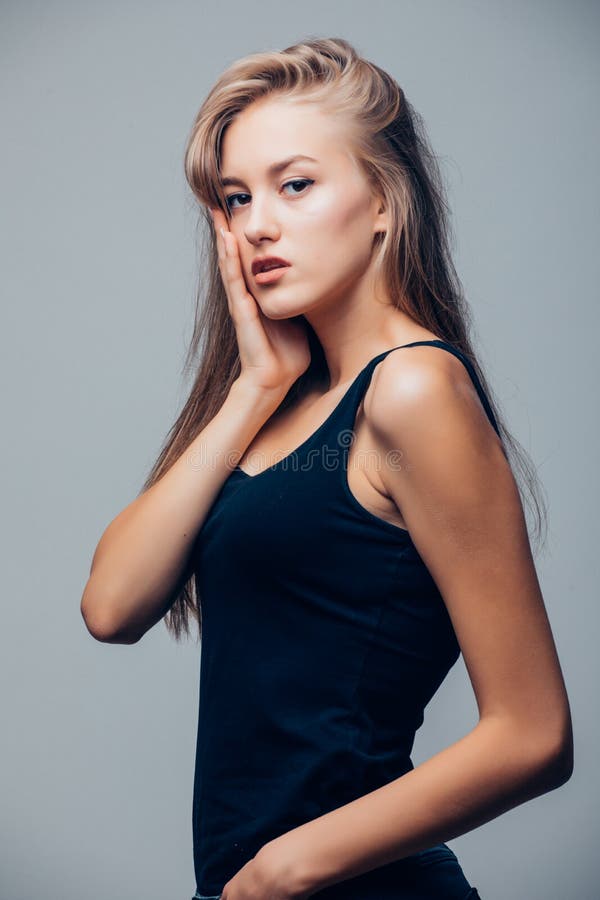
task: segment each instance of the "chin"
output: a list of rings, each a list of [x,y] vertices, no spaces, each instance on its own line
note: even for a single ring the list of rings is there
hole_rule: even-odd
[[[286,307],[282,302],[262,300],[257,300],[257,303],[262,312],[267,318],[275,320],[284,319],[288,319],[298,317],[305,313],[306,307],[295,304],[292,308]]]
[[[289,311],[291,312],[272,310],[272,311],[262,309],[263,313],[267,318],[271,320],[275,320],[290,319],[295,318],[301,314],[301,313],[294,311]]]

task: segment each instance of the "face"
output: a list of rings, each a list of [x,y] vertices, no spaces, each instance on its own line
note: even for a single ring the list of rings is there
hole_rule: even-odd
[[[327,307],[334,303],[360,301],[372,293],[373,240],[375,232],[385,230],[386,223],[379,199],[373,196],[365,177],[351,157],[341,125],[315,105],[269,98],[255,102],[241,112],[225,131],[222,144],[221,171],[223,190],[227,199],[229,226],[236,238],[247,287],[265,315],[271,318],[285,318]],[[291,264],[279,279],[269,284],[259,284],[252,272],[253,259],[264,256],[278,256]],[[278,171],[269,171],[273,165],[299,154],[313,159],[297,159]]]

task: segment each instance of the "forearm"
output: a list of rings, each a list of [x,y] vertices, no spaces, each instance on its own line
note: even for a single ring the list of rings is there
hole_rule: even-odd
[[[166,613],[173,600],[173,594],[185,575],[191,549],[207,514],[223,484],[257,432],[283,399],[283,393],[271,394],[254,390],[239,379],[233,385],[221,408],[159,480],[127,506],[106,528],[96,548],[81,607],[87,625],[96,637],[122,642],[130,635],[138,638]]]
[[[434,844],[454,838],[494,818],[508,809],[559,786],[568,778],[559,753],[542,752],[538,742],[503,722],[489,719],[481,722],[464,737],[403,776],[372,792],[282,835],[273,842],[286,857],[295,860],[294,878],[298,897],[306,897],[321,889],[417,852]]]

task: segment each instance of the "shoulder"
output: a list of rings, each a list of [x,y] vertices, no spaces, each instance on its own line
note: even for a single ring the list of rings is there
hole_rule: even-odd
[[[381,459],[380,474],[384,489],[400,510],[421,556],[435,568],[437,549],[451,540],[464,549],[486,541],[502,546],[498,533],[485,535],[484,522],[494,521],[498,529],[503,522],[506,532],[521,532],[522,513],[517,486],[503,446],[487,415],[468,371],[460,359],[440,347],[418,346],[392,352],[382,360],[373,376],[370,396],[365,395],[364,414]]]
[[[500,442],[480,400],[477,390],[463,362],[452,353],[442,348],[429,345],[399,348],[389,353],[376,367],[364,400],[364,415],[372,432],[388,446],[396,446],[407,439],[414,443],[444,435],[449,439],[456,430],[462,431],[464,440],[478,439]]]

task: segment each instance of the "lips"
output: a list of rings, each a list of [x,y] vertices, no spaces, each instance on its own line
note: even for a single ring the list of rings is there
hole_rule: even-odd
[[[287,261],[278,257],[268,256],[270,257],[263,257],[253,260],[252,265],[252,272],[254,276],[262,272],[277,268],[286,267],[292,265]]]

